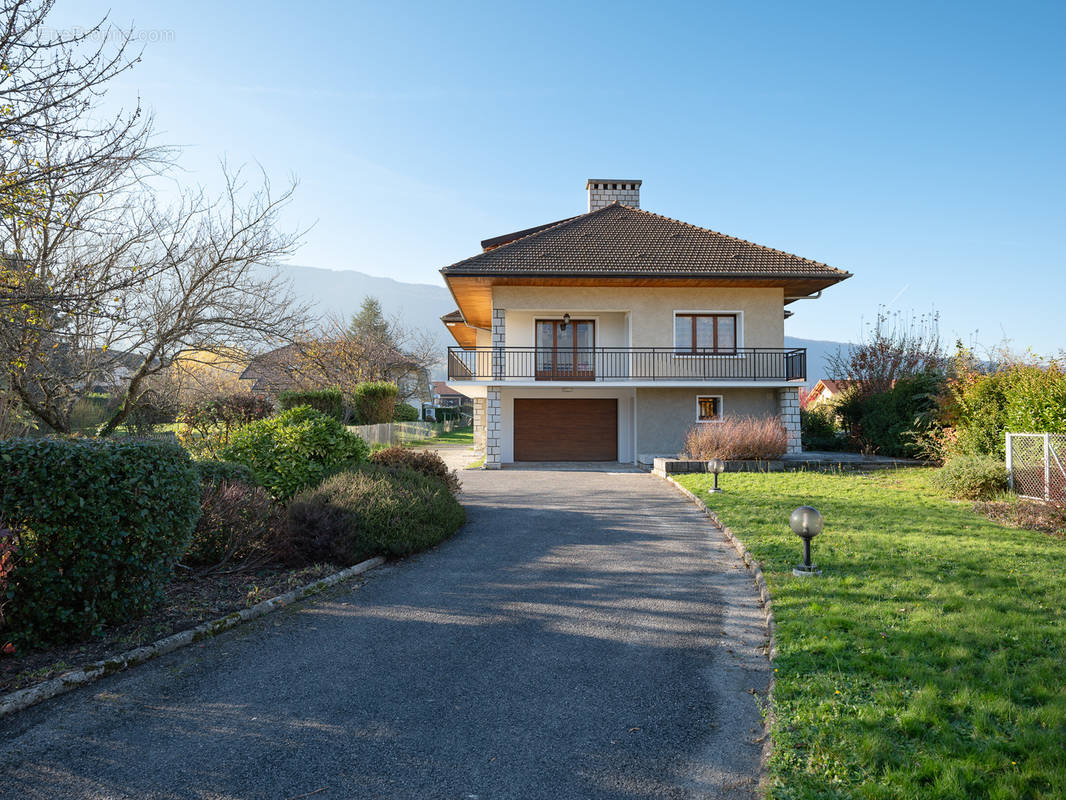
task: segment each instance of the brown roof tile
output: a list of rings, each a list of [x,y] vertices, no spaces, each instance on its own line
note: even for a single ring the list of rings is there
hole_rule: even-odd
[[[780,278],[818,278],[836,281],[851,277],[849,273],[818,262],[618,203],[551,225],[444,268],[440,271],[446,276],[608,276]]]

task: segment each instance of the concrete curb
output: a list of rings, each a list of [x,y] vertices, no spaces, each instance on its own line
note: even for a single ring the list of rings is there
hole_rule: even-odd
[[[776,625],[771,596],[760,564],[751,554],[743,543],[699,497],[668,475],[657,475],[694,503],[724,535],[731,544],[751,574],[758,589],[766,620],[768,639],[767,657],[772,667],[777,655]],[[772,740],[770,734],[774,719],[773,714],[772,699],[776,681],[774,673],[771,669],[767,693],[766,720],[766,737],[761,760],[764,770],[772,749]]]
[[[44,700],[52,698],[105,677],[229,630],[251,620],[273,612],[383,564],[386,559],[375,557],[283,594],[193,628],[178,632],[148,645],[142,646],[30,687],[0,695],[0,719]]]

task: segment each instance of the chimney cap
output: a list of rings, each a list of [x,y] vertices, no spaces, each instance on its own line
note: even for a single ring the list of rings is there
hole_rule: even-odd
[[[622,179],[616,178],[606,179],[588,178],[586,185],[586,189],[591,188],[593,184],[632,184],[634,188],[639,188],[643,182],[639,179]]]

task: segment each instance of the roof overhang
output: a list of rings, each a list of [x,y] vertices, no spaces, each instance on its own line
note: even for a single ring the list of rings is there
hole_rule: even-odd
[[[457,310],[442,316],[441,320],[460,346],[467,349],[476,347],[476,328],[466,323],[461,311]]]
[[[646,275],[553,275],[549,274],[527,275],[464,275],[449,271],[441,272],[461,312],[464,323],[475,337],[473,328],[492,329],[492,290],[494,286],[617,287],[656,288],[689,287],[726,287],[783,288],[787,302],[813,295],[849,276],[774,277],[765,275],[732,275],[725,277],[672,275],[666,278]],[[466,346],[456,333],[456,327],[442,318],[460,344]]]

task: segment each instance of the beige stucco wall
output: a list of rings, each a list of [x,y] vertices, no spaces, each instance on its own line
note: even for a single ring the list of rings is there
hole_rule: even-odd
[[[697,395],[721,395],[724,417],[751,416],[778,416],[778,404],[776,390],[764,388],[739,389],[653,388],[636,388],[637,449],[637,455],[675,455],[680,452],[686,434],[697,422]]]
[[[618,342],[617,346],[650,347],[673,347],[673,311],[740,312],[742,316],[739,346],[781,348],[784,341],[783,288],[732,288],[562,287],[498,286],[493,288],[493,307],[507,310],[507,345],[514,345],[531,338],[533,312],[552,313],[559,316],[568,311],[573,317],[594,316],[598,312],[618,312],[622,320],[628,319],[628,341]],[[607,342],[604,335],[598,334],[597,346],[616,346],[614,341]],[[617,328],[611,328],[612,340],[617,334]]]
[[[522,310],[506,309],[505,325],[506,347],[535,347],[535,320],[561,318],[563,313],[570,313],[572,319],[577,320],[591,319],[595,321],[595,347],[628,347],[627,312],[616,312],[591,309],[584,309],[574,307],[562,312],[551,310]]]

